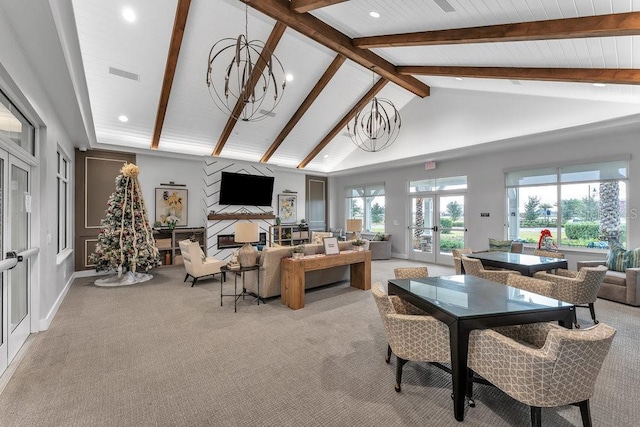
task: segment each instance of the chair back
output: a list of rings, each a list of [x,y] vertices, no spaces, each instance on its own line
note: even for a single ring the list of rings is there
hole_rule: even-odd
[[[483,269],[482,263],[480,260],[468,258],[463,256],[461,259],[466,274],[477,276],[481,276],[481,272]]]
[[[598,292],[601,286],[608,268],[601,265],[596,267],[583,267],[578,273],[575,280],[582,281],[581,285],[576,287],[574,291],[573,299],[568,301],[574,304],[579,304],[592,303],[596,301]],[[557,292],[561,292],[560,288]]]
[[[520,275],[510,274],[507,278],[506,284],[509,286],[553,298],[555,295],[555,284],[548,281]]]
[[[459,258],[464,254],[471,254],[472,252],[473,251],[469,248],[463,248],[459,249],[452,249],[452,256],[455,258]]]
[[[453,259],[454,263],[455,273],[456,275],[460,275],[463,274],[462,269],[462,259],[459,257],[454,257]]]
[[[394,274],[396,279],[404,279],[419,278],[423,278],[428,277],[428,269],[425,265],[424,267],[402,267],[394,268]]]
[[[203,261],[202,260],[203,255],[202,251],[198,242],[193,242],[188,239],[186,239],[179,242],[180,251],[183,258],[185,269],[187,273],[195,277],[199,277],[198,267],[202,265]]]
[[[524,247],[523,243],[519,242],[512,242],[511,249],[510,253],[523,253]]]
[[[565,258],[565,254],[560,252],[543,250],[541,249],[535,249],[533,255],[535,256],[551,258],[556,258],[561,259]]]

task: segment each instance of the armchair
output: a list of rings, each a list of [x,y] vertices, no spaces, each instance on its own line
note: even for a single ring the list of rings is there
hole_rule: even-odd
[[[553,282],[556,286],[554,298],[576,305],[576,307],[589,307],[593,322],[597,324],[594,305],[600,287],[607,271],[607,266],[599,266],[595,267],[584,267],[577,271],[573,271],[562,269],[558,269],[556,274],[551,274],[547,272],[537,272],[533,275],[536,278]],[[577,329],[581,326],[577,323],[577,317],[574,309],[574,323]]]
[[[179,242],[179,246],[183,257],[186,274],[184,281],[186,281],[190,276],[193,277],[192,288],[200,278],[211,275],[215,276],[215,274],[221,273],[222,277],[222,282],[226,281],[226,272],[221,272],[220,268],[226,263],[223,261],[219,261],[212,257],[206,257],[201,248],[198,242],[193,242],[187,239]]]
[[[400,393],[403,366],[409,361],[437,362],[450,363],[449,329],[446,325],[433,317],[425,314],[414,306],[395,296],[389,296],[378,282],[372,288],[372,294],[378,308],[389,345],[397,359],[395,391]]]
[[[551,323],[529,324],[474,331],[474,339],[470,340],[468,364],[469,368],[516,400],[531,407],[531,426],[541,426],[541,408],[562,406],[572,404],[579,406],[584,427],[592,426],[589,404],[589,399],[593,396],[596,380],[607,355],[616,330],[604,324],[599,324],[583,330],[570,330]]]
[[[428,277],[428,269],[425,265],[425,267],[402,267],[394,268],[394,274],[396,279],[402,279],[421,278]]]
[[[466,274],[477,276],[487,280],[489,280],[500,283],[507,284],[507,282],[509,275],[520,275],[519,272],[511,270],[488,270],[484,269],[480,260],[469,258],[464,255],[461,259]]]

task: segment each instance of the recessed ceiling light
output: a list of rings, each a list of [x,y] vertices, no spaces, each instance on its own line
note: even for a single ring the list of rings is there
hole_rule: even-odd
[[[374,18],[378,18],[380,17],[380,13],[379,13],[375,11],[371,11],[369,14],[370,16]]]
[[[119,121],[124,122],[128,122],[128,117],[124,115],[120,115],[118,118]]]
[[[289,82],[293,81],[294,77],[292,74],[286,74],[285,78],[287,82]]]
[[[123,17],[126,21],[131,22],[135,22],[136,18],[136,15],[132,8],[127,7],[123,9],[122,14]]]
[[[603,83],[593,83],[593,86],[598,87],[604,87],[607,85]]]
[[[329,158],[329,156],[330,155],[326,154],[322,157],[325,159]]]
[[[461,81],[464,79],[461,77],[455,77],[456,80]]]

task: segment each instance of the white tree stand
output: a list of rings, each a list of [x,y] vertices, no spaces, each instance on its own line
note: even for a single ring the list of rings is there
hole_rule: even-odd
[[[145,273],[140,273],[128,271],[128,272],[122,275],[118,276],[117,274],[103,279],[99,279],[95,280],[95,286],[106,287],[125,286],[145,282],[153,278],[153,275]]]

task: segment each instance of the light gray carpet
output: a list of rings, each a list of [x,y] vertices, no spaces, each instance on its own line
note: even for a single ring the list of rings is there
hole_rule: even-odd
[[[402,393],[394,392],[394,364],[385,364],[386,342],[377,310],[369,292],[350,288],[346,282],[306,293],[306,307],[295,312],[281,305],[278,298],[259,306],[249,299],[240,302],[237,313],[233,312],[233,299],[228,297],[220,307],[220,279],[202,280],[193,288],[182,282],[184,271],[180,268],[168,268],[156,271],[153,281],[121,288],[96,288],[88,278],[75,281],[48,331],[39,334],[0,397],[0,426],[440,426],[456,426],[450,396],[450,378],[446,373],[428,365],[410,363],[405,366]],[[637,399],[640,394],[639,309],[601,300],[595,305],[600,320],[619,329],[591,402],[595,426],[633,426],[640,416]],[[466,408],[465,426],[498,426],[529,425],[529,409],[495,389],[477,384],[475,391],[477,408]],[[549,426],[581,425],[578,408],[543,409],[543,424]],[[394,267],[414,264],[408,261],[394,259],[373,262],[372,279],[386,283]],[[450,274],[453,269],[429,265],[431,275]],[[588,310],[578,310],[585,326],[589,324]],[[232,278],[225,283],[225,291],[231,291]]]

